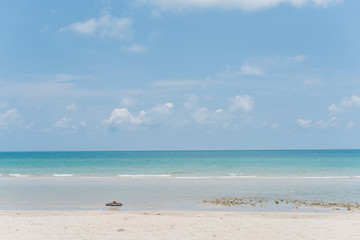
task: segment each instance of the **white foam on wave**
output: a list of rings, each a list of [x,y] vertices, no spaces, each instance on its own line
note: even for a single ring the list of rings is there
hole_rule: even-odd
[[[230,173],[229,176],[222,176],[219,178],[226,178],[224,179],[228,178],[232,179],[237,178],[258,178],[258,176],[254,175],[243,175]]]
[[[353,177],[347,176],[295,176],[293,177],[277,177],[280,178],[297,179],[349,179]]]
[[[9,174],[9,176],[14,177],[27,177],[30,175],[16,174]]]
[[[254,176],[248,175],[243,175],[230,173],[229,176],[225,176],[220,178],[250,178],[269,179],[345,179],[356,178],[360,178],[360,176],[265,176],[260,176],[252,175]]]
[[[229,173],[229,176],[241,176],[242,174],[241,173],[237,174],[233,173]]]
[[[318,180],[325,179],[323,180],[332,179],[352,179],[356,178],[356,179],[360,178],[360,176],[266,176],[246,175],[237,175],[233,174],[235,175],[223,176],[174,176],[174,178],[179,179],[270,179],[268,180],[275,179],[280,179],[278,180],[285,179],[290,179],[288,180],[295,179],[299,179]]]
[[[177,176],[173,178],[180,179],[210,179],[215,177],[207,176]]]
[[[318,180],[325,179],[323,180],[330,179],[352,179],[356,178],[356,179],[360,178],[360,176],[266,176],[248,175],[244,175],[230,174],[226,176],[222,175],[214,176],[181,176],[166,174],[161,174],[157,175],[117,175],[117,177],[122,178],[164,178],[185,179],[280,179],[278,180],[285,179],[299,179]]]
[[[255,175],[243,175],[231,173],[227,175],[187,175],[165,174],[126,174],[116,175],[117,178],[132,179],[185,179],[183,180],[190,179],[196,180],[207,179],[225,179],[233,180],[240,179],[238,180],[245,179],[243,180],[250,179],[259,180],[263,179],[276,180],[276,179],[281,180],[294,180],[298,179],[309,180],[330,180],[332,179],[337,180],[348,179],[359,180],[360,176],[277,176]],[[68,177],[81,178],[112,178],[115,176],[91,176],[81,175],[75,176],[75,174],[59,174],[41,175],[35,175],[31,174],[27,175],[23,174],[0,174],[1,177],[7,176],[12,177],[22,178],[27,177],[41,177],[48,178],[55,177],[64,178]]]
[[[257,176],[239,176],[235,175],[233,176],[176,176],[173,178],[180,179],[233,179],[250,178],[257,178]]]
[[[123,178],[168,178],[172,176],[173,175],[165,174],[161,174],[157,175],[117,175],[118,177]]]
[[[69,177],[74,176],[74,174],[53,174],[54,177]]]

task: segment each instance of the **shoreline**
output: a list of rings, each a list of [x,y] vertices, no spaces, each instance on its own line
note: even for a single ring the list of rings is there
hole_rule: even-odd
[[[29,211],[7,210],[0,210],[0,233],[2,238],[9,240],[22,239],[22,240],[33,239],[43,240],[48,239],[100,239],[104,240],[111,239],[201,239],[275,239],[279,240],[298,239],[345,239],[349,240],[357,239],[360,232],[360,213],[356,212],[330,213],[295,213],[274,212],[258,213],[250,212],[186,211],[167,211],[163,210],[153,211],[45,211],[33,210]]]
[[[25,174],[8,174],[0,173],[0,180],[13,180],[18,179],[41,180],[89,180],[93,179],[98,180],[164,180],[242,180],[240,179],[249,180],[289,180],[330,181],[328,180],[337,181],[360,181],[360,176],[356,175],[352,176],[329,175],[317,176],[298,176],[280,175],[276,176],[258,175],[239,175],[235,174],[219,175],[188,175],[160,174],[140,174],[126,175],[122,174],[114,175],[91,175],[69,174],[47,174],[43,175]]]
[[[259,179],[130,179],[105,178],[93,179],[64,177],[58,178],[10,178],[0,177],[0,209],[21,209],[25,210],[30,209],[43,210],[48,209],[61,210],[65,209],[74,210],[88,210],[105,209],[105,203],[115,200],[125,203],[123,209],[127,211],[136,210],[158,210],[168,209],[179,210],[224,211],[249,212],[253,211],[260,212],[280,212],[307,211],[314,212],[319,211],[323,212],[336,210],[359,209],[358,196],[356,189],[360,186],[360,179],[353,180],[349,179],[315,179],[290,180],[276,179],[269,180]]]

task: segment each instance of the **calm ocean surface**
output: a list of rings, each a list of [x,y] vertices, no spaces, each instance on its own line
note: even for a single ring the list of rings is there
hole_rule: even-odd
[[[123,210],[172,209],[204,210],[275,211],[293,211],[292,207],[274,205],[264,209],[231,208],[227,209],[201,204],[203,200],[219,197],[258,197],[262,198],[340,202],[360,202],[360,150],[291,150],[287,151],[174,151],[96,152],[0,152],[0,209],[106,209],[103,203],[115,200],[124,202]]]
[[[286,151],[281,151],[157,151],[115,152],[0,152],[0,173],[2,177],[20,177],[45,176],[66,177],[71,176],[94,177],[98,176],[103,177],[162,177],[166,178],[177,177],[346,177],[355,178],[360,177],[360,150],[292,150]]]

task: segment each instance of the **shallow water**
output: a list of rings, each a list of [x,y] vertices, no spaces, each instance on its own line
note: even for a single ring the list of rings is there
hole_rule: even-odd
[[[36,178],[26,179],[0,178],[0,209],[109,209],[103,205],[107,202],[115,200],[125,203],[121,209],[128,210],[172,209],[191,210],[223,210],[246,211],[292,211],[292,206],[281,206],[269,205],[261,209],[257,209],[246,207],[231,207],[231,209],[202,203],[203,201],[219,197],[251,197],[275,199],[302,200],[337,202],[355,202],[359,201],[360,180],[346,179],[339,180],[309,179],[292,179],[285,181],[281,179],[200,179],[193,180],[187,179],[129,179],[107,178]]]

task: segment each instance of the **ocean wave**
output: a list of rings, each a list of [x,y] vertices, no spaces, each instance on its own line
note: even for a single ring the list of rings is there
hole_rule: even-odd
[[[344,179],[355,178],[357,177],[343,176],[306,176],[302,177],[298,177],[296,178],[309,179]]]
[[[221,178],[257,178],[260,176],[254,175],[249,175],[235,174],[231,173],[227,176],[221,176]]]
[[[268,180],[275,179],[280,179],[278,180],[285,179],[290,179],[288,180],[295,179],[302,179],[306,180],[306,179],[310,180],[333,179],[356,179],[360,178],[360,176],[353,176],[355,177],[347,176],[264,176],[248,175],[250,176],[242,175],[232,175],[228,176],[174,176],[174,178],[179,179],[270,179]]]
[[[16,174],[9,174],[9,176],[14,177],[29,177],[30,175]]]
[[[210,179],[215,177],[212,176],[176,176],[173,178],[180,179]]]
[[[54,177],[69,177],[74,176],[74,174],[53,174]]]
[[[124,178],[168,178],[172,177],[172,175],[166,174],[161,174],[157,175],[117,175],[117,177]]]
[[[234,178],[255,179],[253,178],[260,179],[315,179],[345,179],[358,178],[355,176],[315,176],[225,176],[220,178]]]
[[[278,176],[274,175],[270,176],[264,175],[245,175],[230,173],[226,175],[198,175],[166,174],[129,174],[107,175],[96,175],[68,174],[59,174],[61,173],[53,174],[21,174],[15,173],[13,174],[0,174],[0,177],[15,177],[22,178],[27,177],[34,178],[38,177],[43,178],[53,178],[60,177],[67,178],[65,177],[78,178],[112,178],[135,179],[191,179],[195,180],[198,179],[223,179],[234,180],[238,179],[249,180],[263,179],[276,180],[276,179],[280,180],[285,179],[294,180],[298,179],[301,180],[329,180],[333,179],[335,180],[348,179],[359,180],[360,176],[297,176]]]

